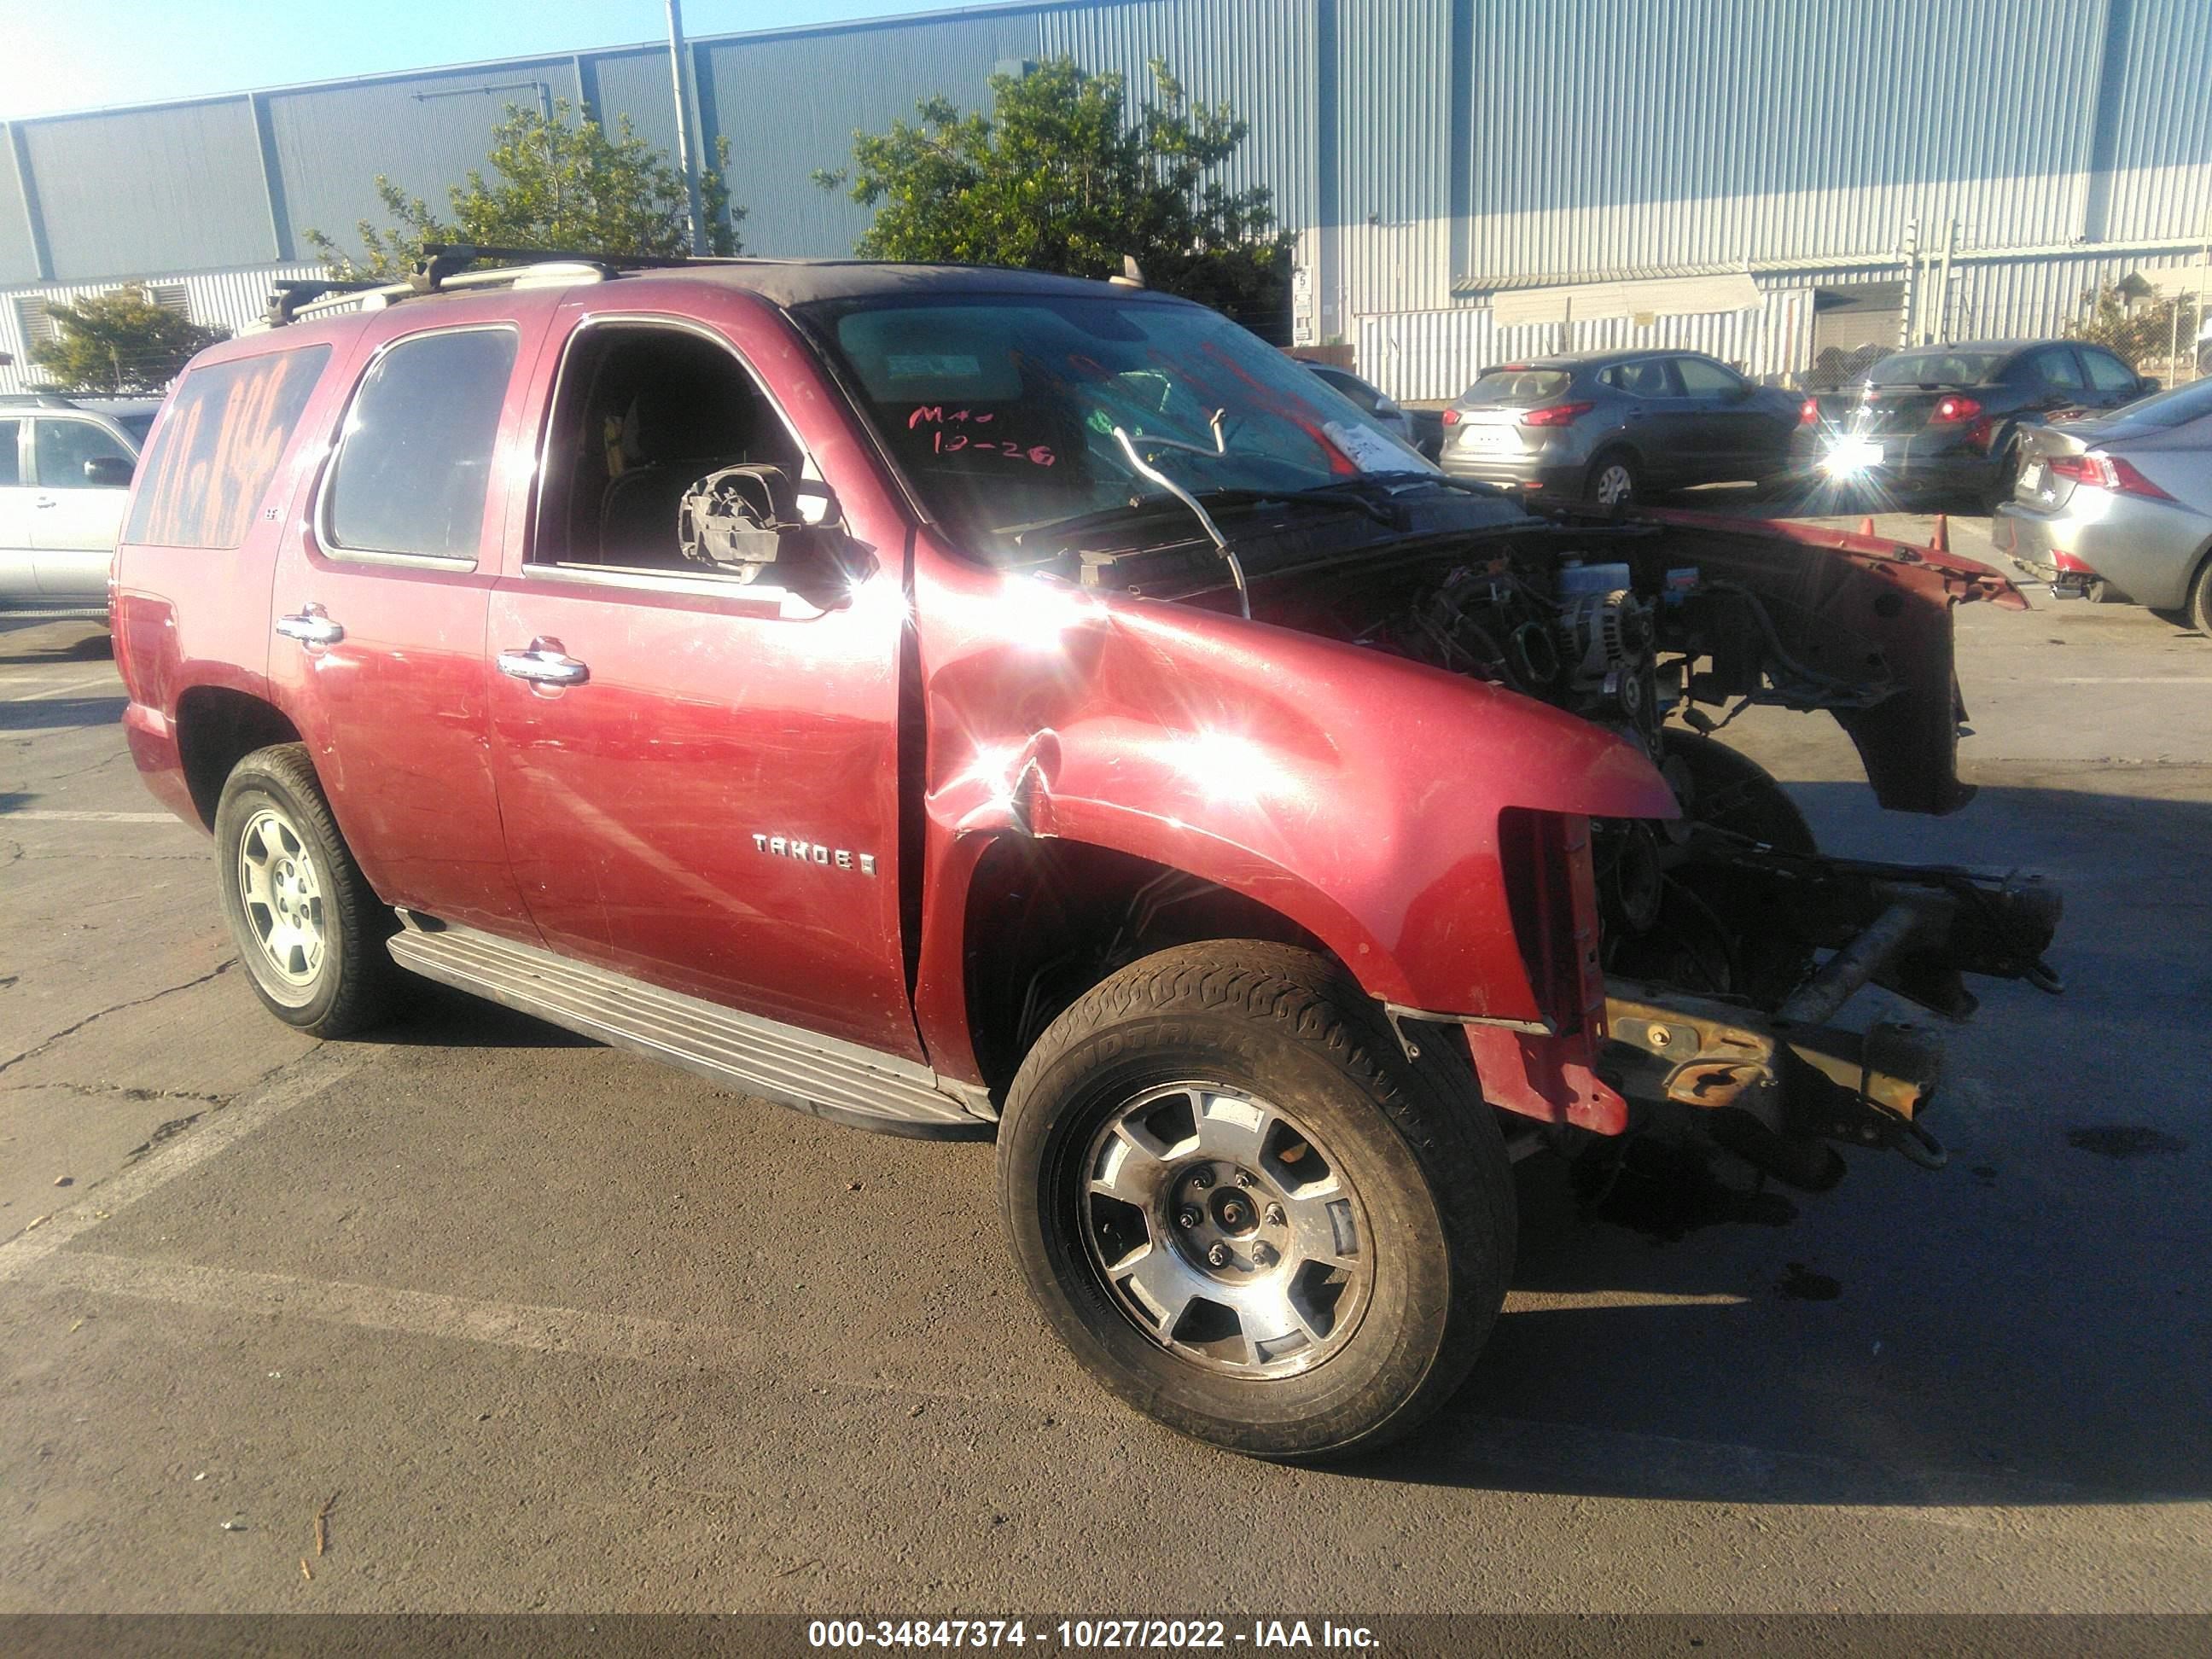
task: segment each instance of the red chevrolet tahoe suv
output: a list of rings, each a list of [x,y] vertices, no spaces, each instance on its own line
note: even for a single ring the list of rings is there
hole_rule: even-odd
[[[1838,1178],[1838,1140],[1942,1159],[1922,1123],[1938,1055],[1916,1026],[1831,1023],[1869,981],[1954,1017],[1972,1008],[1961,974],[2051,980],[2056,896],[2030,880],[1827,858],[1775,781],[1712,738],[1704,708],[1753,702],[1831,711],[1856,741],[1884,805],[1930,813],[1960,805],[1949,606],[2021,599],[1996,573],[1933,548],[1680,513],[1532,514],[1498,491],[1448,479],[1301,367],[1206,308],[1135,288],[981,269],[741,260],[659,269],[580,258],[471,271],[480,250],[434,250],[411,284],[272,301],[271,326],[197,358],[158,417],[115,566],[112,605],[132,753],[155,794],[214,836],[222,907],[258,994],[282,1020],[332,1038],[385,1019],[404,969],[844,1124],[918,1136],[996,1136],[1010,1248],[1045,1315],[1105,1387],[1180,1430],[1261,1456],[1336,1454],[1407,1431],[1461,1382],[1502,1305],[1515,1251],[1514,1160],[1533,1149],[1587,1156],[1634,1128],[1686,1136],[1808,1188]]]

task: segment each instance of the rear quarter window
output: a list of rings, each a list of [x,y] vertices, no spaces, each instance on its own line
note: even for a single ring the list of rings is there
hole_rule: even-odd
[[[124,539],[132,544],[222,550],[240,546],[331,350],[327,344],[315,344],[209,365],[189,371],[172,398],[167,416],[145,465]]]

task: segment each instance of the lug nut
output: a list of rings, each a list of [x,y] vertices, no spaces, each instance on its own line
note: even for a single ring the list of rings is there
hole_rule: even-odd
[[[1250,1188],[1255,1183],[1255,1178],[1249,1171],[1239,1170],[1235,1176],[1236,1183],[1240,1188]]]
[[[1210,1266],[1217,1269],[1226,1268],[1231,1262],[1231,1253],[1225,1244],[1217,1242],[1206,1251],[1206,1259]]]
[[[1251,1255],[1256,1267],[1266,1268],[1274,1265],[1278,1258],[1275,1250],[1263,1241],[1253,1246]]]
[[[1201,1212],[1194,1206],[1186,1206],[1178,1210],[1176,1218],[1179,1226],[1185,1230],[1194,1230],[1200,1224],[1202,1218]]]
[[[1264,1213],[1267,1224],[1273,1226],[1282,1226],[1285,1221],[1285,1212],[1280,1205],[1270,1204]]]
[[[1194,1171],[1191,1179],[1193,1186],[1201,1191],[1209,1189],[1213,1184],[1214,1178],[1210,1168],[1201,1166]]]

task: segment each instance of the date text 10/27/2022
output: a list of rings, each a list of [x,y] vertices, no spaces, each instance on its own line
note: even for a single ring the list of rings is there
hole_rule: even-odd
[[[1381,1645],[1376,1633],[1366,1626],[1298,1619],[1254,1620],[1248,1628],[1233,1628],[1223,1620],[1099,1619],[1024,1620],[971,1618],[897,1620],[814,1620],[807,1626],[808,1646],[814,1649],[1030,1648],[1072,1652],[1224,1650],[1238,1647],[1264,1650],[1329,1650],[1343,1651],[1372,1650]]]

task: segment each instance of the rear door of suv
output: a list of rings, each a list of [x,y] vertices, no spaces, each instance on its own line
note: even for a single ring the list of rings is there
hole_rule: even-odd
[[[522,419],[523,386],[550,309],[477,297],[443,298],[402,308],[359,337],[339,400],[317,411],[332,446],[281,547],[276,569],[269,678],[311,750],[341,830],[373,886],[386,902],[516,939],[532,935],[507,864],[490,762],[485,631],[489,595],[503,540],[507,494],[495,477]]]
[[[516,878],[545,943],[564,954],[707,1000],[916,1060],[922,1058],[907,989],[900,884],[899,667],[907,613],[901,585],[908,528],[781,321],[760,302],[732,295],[701,298],[703,318],[613,308],[611,296],[568,302],[538,375],[547,396],[539,489],[490,608],[493,726],[502,816]],[[685,557],[678,539],[681,500],[696,481],[730,465],[769,465],[806,475],[818,453],[854,540],[873,550],[873,573],[831,594],[787,591],[774,568],[744,574]],[[793,410],[813,422],[817,443],[801,436]]]

